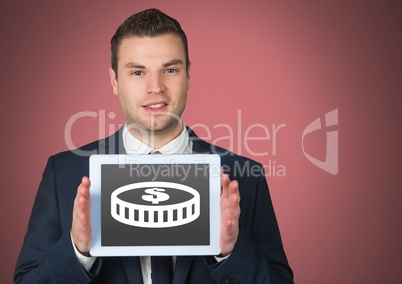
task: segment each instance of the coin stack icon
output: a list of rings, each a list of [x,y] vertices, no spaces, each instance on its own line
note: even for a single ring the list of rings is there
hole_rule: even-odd
[[[113,191],[111,197],[111,216],[117,221],[127,225],[146,228],[165,228],[183,225],[190,223],[197,219],[200,215],[200,194],[193,188],[183,184],[168,182],[138,182],[120,187]],[[170,199],[170,195],[166,191],[166,189],[172,189],[186,192],[190,194],[191,198],[185,201],[173,204],[162,205],[160,204]],[[127,192],[133,190],[144,190],[144,194],[140,198],[148,204],[147,205],[134,203],[123,200],[118,196],[124,192]]]

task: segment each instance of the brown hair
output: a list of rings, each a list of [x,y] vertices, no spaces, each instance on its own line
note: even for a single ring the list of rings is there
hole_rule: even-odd
[[[142,37],[152,37],[169,33],[177,35],[180,37],[183,43],[185,53],[186,67],[188,73],[189,63],[190,65],[187,38],[178,21],[165,14],[157,9],[148,9],[132,15],[121,24],[114,35],[111,40],[111,64],[117,79],[117,70],[118,52],[121,42],[123,39],[135,36]]]

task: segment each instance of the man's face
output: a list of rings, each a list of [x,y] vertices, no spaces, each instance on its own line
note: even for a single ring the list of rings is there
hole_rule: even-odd
[[[131,37],[122,40],[118,53],[118,78],[116,79],[115,72],[110,69],[110,76],[114,94],[118,95],[126,123],[133,134],[141,135],[144,130],[148,133],[167,135],[178,135],[181,131],[180,118],[185,108],[189,86],[189,79],[185,64],[185,54],[182,42],[178,36],[170,34],[153,37]]]

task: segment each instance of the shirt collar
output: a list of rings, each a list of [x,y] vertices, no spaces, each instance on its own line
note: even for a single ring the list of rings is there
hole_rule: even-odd
[[[180,135],[165,145],[158,149],[154,149],[144,143],[132,135],[128,130],[125,124],[123,129],[122,134],[123,143],[126,154],[147,154],[153,151],[158,151],[162,154],[180,154],[178,153],[187,154],[192,153],[192,142],[189,138],[189,135],[185,125],[183,125],[183,129]]]

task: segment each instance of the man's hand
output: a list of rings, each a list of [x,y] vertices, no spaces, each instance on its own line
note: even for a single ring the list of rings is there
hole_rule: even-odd
[[[92,233],[90,219],[90,211],[91,203],[89,190],[90,186],[90,181],[87,177],[83,177],[82,181],[77,190],[77,194],[74,203],[72,225],[71,232],[73,241],[77,249],[82,255],[89,256],[89,250],[91,245],[92,239]]]
[[[226,256],[231,253],[234,247],[238,237],[239,232],[240,200],[240,196],[238,188],[238,181],[230,181],[228,174],[222,174],[221,178],[222,192],[220,203],[221,226],[220,231],[220,243],[221,255]]]

